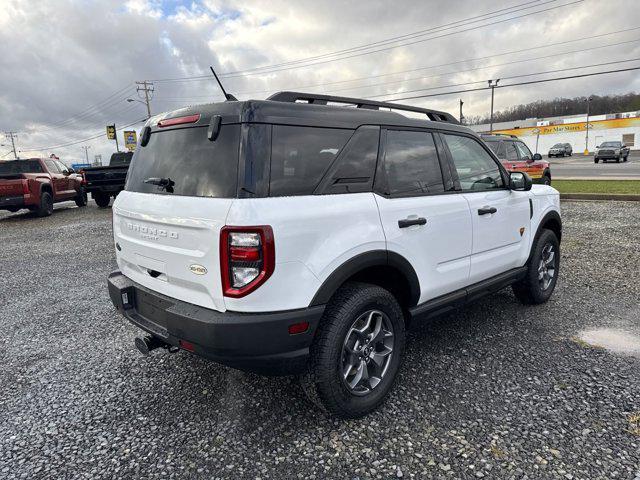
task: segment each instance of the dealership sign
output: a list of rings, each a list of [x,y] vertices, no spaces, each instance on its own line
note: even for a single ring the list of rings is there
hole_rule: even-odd
[[[553,125],[517,128],[502,130],[494,130],[494,133],[498,133],[511,135],[522,136],[549,135],[553,134],[568,133],[584,131],[587,129],[587,122],[578,122],[572,123]],[[640,127],[640,118],[622,118],[616,119],[589,121],[589,130],[599,130],[616,128],[635,127]]]
[[[137,135],[136,131],[124,131],[125,147],[130,151],[136,150],[135,149],[137,142]]]

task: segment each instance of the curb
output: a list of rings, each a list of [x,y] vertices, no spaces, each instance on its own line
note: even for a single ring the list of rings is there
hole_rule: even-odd
[[[560,193],[560,200],[604,200],[627,201],[640,201],[640,195],[634,194],[604,194],[582,193]]]

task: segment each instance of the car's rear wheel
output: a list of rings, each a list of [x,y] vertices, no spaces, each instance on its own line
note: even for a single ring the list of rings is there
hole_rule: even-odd
[[[554,232],[550,230],[544,229],[536,239],[532,250],[532,254],[528,264],[526,275],[523,279],[512,286],[513,291],[518,300],[525,304],[539,304],[548,301],[554,291],[558,276],[560,264],[560,247],[559,242]]]
[[[109,206],[110,200],[110,196],[106,194],[99,192],[93,192],[92,196],[96,204],[101,208],[105,208]]]
[[[303,386],[309,398],[329,413],[345,418],[355,418],[363,416],[378,407],[384,400],[392,387],[400,365],[405,341],[405,328],[402,310],[391,293],[378,286],[361,283],[347,283],[333,296],[325,311],[312,346],[308,373],[301,378]]]
[[[75,199],[75,202],[78,207],[85,207],[87,204],[87,194],[84,188],[85,187],[81,187]]]
[[[41,217],[50,216],[53,212],[53,199],[52,194],[46,191],[42,191],[40,198],[40,203],[36,211],[37,216]]]

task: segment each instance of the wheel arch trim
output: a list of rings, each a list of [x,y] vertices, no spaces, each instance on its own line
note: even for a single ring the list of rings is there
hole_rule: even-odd
[[[415,306],[419,300],[420,294],[420,287],[418,277],[413,267],[408,260],[401,255],[395,252],[384,250],[374,250],[357,255],[346,261],[337,268],[325,279],[313,298],[309,306],[326,304],[337,290],[343,284],[350,278],[367,268],[384,266],[394,268],[400,272],[407,281],[410,289],[409,294],[410,302],[411,306]]]

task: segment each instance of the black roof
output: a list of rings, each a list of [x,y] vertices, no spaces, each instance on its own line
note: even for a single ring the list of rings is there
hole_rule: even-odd
[[[148,120],[146,125],[154,131],[158,129],[157,122],[164,119],[200,114],[200,119],[192,125],[208,125],[212,115],[221,115],[223,124],[242,123],[265,123],[354,129],[362,125],[384,125],[442,129],[476,134],[469,129],[460,125],[451,114],[444,112],[405,105],[351,98],[292,92],[280,92],[264,100],[230,101],[192,106],[158,115]],[[397,112],[402,111],[424,116],[424,119],[412,118]],[[162,130],[172,128],[165,126]],[[382,108],[395,111],[380,110]]]

